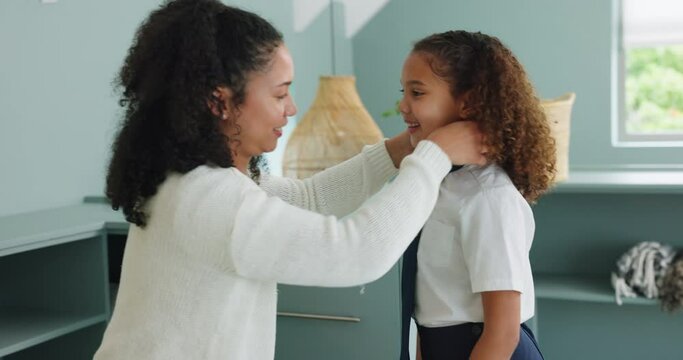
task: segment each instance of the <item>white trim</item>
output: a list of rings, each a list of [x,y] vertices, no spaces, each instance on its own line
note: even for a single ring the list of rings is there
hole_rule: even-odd
[[[618,148],[676,148],[683,147],[683,134],[675,137],[664,135],[620,135],[623,137],[613,140],[612,146]]]
[[[627,48],[638,47],[650,47],[675,44],[679,44],[683,42],[683,3],[679,0],[622,0],[623,18],[623,43]]]
[[[334,2],[343,4],[345,17],[344,15],[345,34],[346,38],[352,38],[359,31],[388,4],[390,0],[293,0],[293,10],[294,26],[295,32],[304,32],[312,22],[326,9],[330,8]]]
[[[683,132],[679,133],[653,134],[629,134],[626,130],[627,115],[626,114],[625,93],[626,67],[625,69],[626,47],[624,39],[624,21],[623,2],[627,0],[613,0],[613,14],[614,18],[613,25],[612,66],[612,127],[612,145],[615,147],[658,147],[664,148],[669,147],[683,147]]]
[[[578,164],[570,168],[570,172],[612,172],[616,171],[633,172],[644,172],[642,171],[650,172],[654,171],[659,172],[683,172],[683,164],[649,164],[645,163],[639,164],[622,164],[611,163],[607,164]]]
[[[624,83],[623,79],[624,69],[624,61],[622,41],[622,21],[621,0],[613,0],[612,3],[612,31],[611,68],[611,111],[611,123],[612,145],[618,146],[625,133],[625,123],[621,121],[624,107]]]

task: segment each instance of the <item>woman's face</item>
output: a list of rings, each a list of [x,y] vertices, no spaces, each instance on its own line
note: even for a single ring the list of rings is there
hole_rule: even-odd
[[[443,79],[434,74],[429,64],[427,55],[420,53],[411,53],[404,62],[401,79],[403,97],[399,104],[399,109],[407,125],[411,144],[414,148],[420,140],[425,139],[431,132],[440,127],[455,121],[463,119],[463,99],[455,99],[451,94],[449,84]]]
[[[287,117],[295,115],[297,110],[289,90],[294,76],[294,70],[292,58],[288,50],[284,45],[280,45],[273,53],[273,58],[267,68],[251,73],[247,79],[244,102],[238,106],[237,118],[230,124],[225,132],[231,140],[230,145],[232,151],[242,160],[248,159],[274,150],[278,140],[282,135],[282,129],[287,123]]]

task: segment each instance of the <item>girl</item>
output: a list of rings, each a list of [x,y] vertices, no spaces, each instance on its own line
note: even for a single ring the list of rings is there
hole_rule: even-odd
[[[288,88],[293,80],[293,62],[279,32],[260,16],[210,0],[179,0],[165,3],[142,23],[117,79],[122,91],[121,103],[125,109],[124,121],[115,141],[108,172],[106,193],[115,209],[121,208],[131,225],[124,257],[116,306],[95,359],[250,359],[265,360],[274,358],[277,282],[302,285],[349,286],[373,281],[391,268],[433,208],[441,181],[453,162],[482,163],[480,136],[473,123],[443,128],[412,148],[406,133],[365,149],[360,155],[305,182],[260,176],[259,155],[274,149],[288,118],[297,112]],[[393,174],[396,180],[379,190]]]
[[[534,233],[534,219],[529,203],[537,199],[551,184],[554,176],[555,148],[543,111],[523,68],[513,54],[495,37],[463,31],[450,31],[433,35],[418,41],[404,63],[401,82],[404,94],[399,106],[408,128],[411,144],[417,144],[443,125],[468,119],[476,122],[482,130],[488,150],[486,166],[466,166],[452,171],[442,182],[436,206],[422,230],[418,240],[404,256],[403,276],[406,314],[413,312],[418,327],[418,352],[424,360],[447,359],[542,359],[531,331],[523,323],[534,315],[534,288],[528,256]],[[411,258],[417,249],[417,274],[411,270]],[[404,323],[404,358],[406,353],[408,317]],[[410,308],[414,296],[414,311]]]

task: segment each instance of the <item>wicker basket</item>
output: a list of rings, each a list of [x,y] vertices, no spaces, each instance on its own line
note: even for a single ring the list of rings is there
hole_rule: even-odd
[[[283,159],[283,176],[294,178],[307,178],[316,173],[350,158],[359,153],[364,145],[376,143],[383,139],[382,133],[363,105],[355,87],[355,76],[321,76],[316,96],[312,105],[293,131],[286,146]]]
[[[540,101],[550,124],[551,132],[556,141],[556,153],[557,157],[555,182],[560,182],[566,180],[569,174],[569,150],[570,128],[571,113],[575,98],[575,93],[567,93],[559,97],[552,99],[547,99]]]

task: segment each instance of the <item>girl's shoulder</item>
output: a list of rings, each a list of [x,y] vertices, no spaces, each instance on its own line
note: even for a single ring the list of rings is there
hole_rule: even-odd
[[[467,165],[462,168],[447,175],[441,188],[456,193],[461,196],[464,196],[494,189],[506,189],[511,188],[516,191],[513,183],[505,171],[499,166],[495,164],[490,164],[482,166],[472,165]]]
[[[481,204],[487,203],[492,204],[516,204],[520,206],[529,206],[527,202],[506,173],[500,166],[493,164],[482,166],[468,165],[457,171],[450,173],[441,185],[438,203],[442,203],[446,206],[456,209],[459,211],[466,208],[477,207]]]
[[[485,166],[466,166],[459,170],[449,174],[441,185],[438,201],[430,218],[458,227],[463,226],[462,222],[474,216],[479,217],[484,213],[492,219],[497,219],[501,221],[512,216],[529,219],[533,218],[530,206],[514,185],[503,169],[496,165],[487,165]]]

